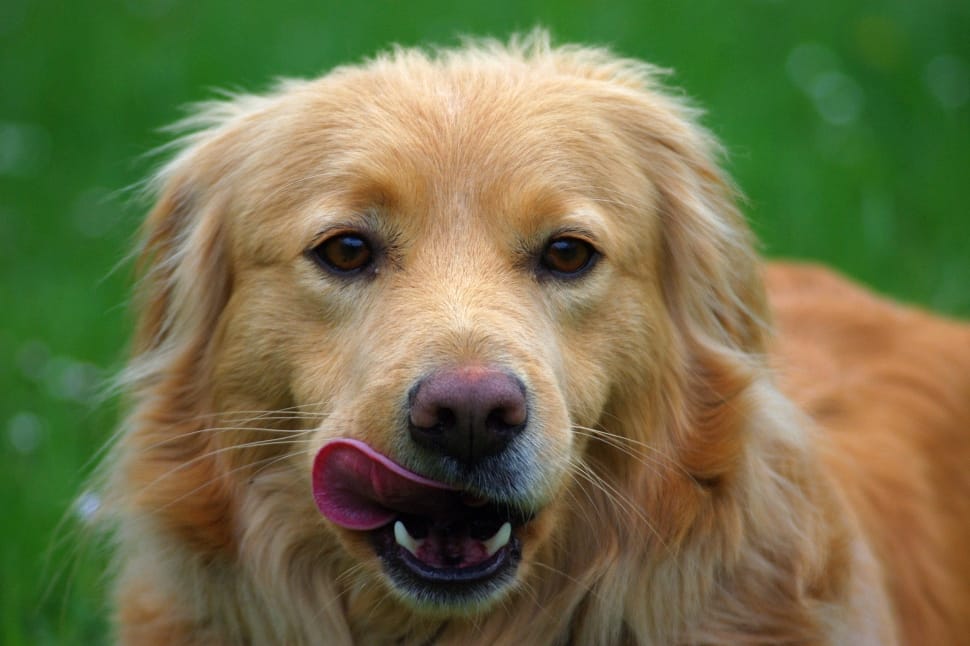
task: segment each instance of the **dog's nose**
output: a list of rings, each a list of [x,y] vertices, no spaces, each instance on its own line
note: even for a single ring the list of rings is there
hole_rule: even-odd
[[[513,438],[524,429],[528,415],[525,388],[521,381],[512,375],[496,369],[478,366],[466,366],[436,372],[420,381],[410,393],[409,429],[412,439],[421,446],[451,457],[467,465],[476,464],[484,458],[502,452]]]

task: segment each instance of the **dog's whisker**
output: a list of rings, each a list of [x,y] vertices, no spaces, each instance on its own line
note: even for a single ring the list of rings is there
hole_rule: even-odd
[[[613,438],[599,435],[592,434],[585,430],[574,428],[576,433],[598,440],[620,452],[622,454],[632,458],[638,463],[648,467],[659,467],[659,473],[666,473],[667,467],[672,466],[682,471],[689,476],[686,471],[671,458],[665,456],[661,453],[645,453],[620,443]]]
[[[152,450],[167,446],[184,440],[188,438],[213,434],[236,432],[243,433],[251,431],[258,433],[266,433],[287,436],[282,438],[275,438],[271,440],[261,440],[257,442],[278,443],[285,443],[289,441],[298,441],[300,436],[304,436],[312,433],[314,429],[293,430],[252,427],[219,427],[198,429],[177,434],[167,437],[145,446],[144,450]],[[253,441],[231,447],[223,447],[231,450],[235,448],[244,448],[255,445]]]
[[[627,496],[610,485],[585,464],[578,462],[573,466],[577,467],[574,472],[598,489],[619,507],[626,510],[637,518],[641,524],[636,527],[645,527],[651,533],[665,553],[671,557],[670,562],[677,571],[684,575],[684,565],[677,560],[675,551],[650,520],[646,516],[638,505]],[[601,521],[597,519],[589,518],[589,525],[594,526]],[[720,582],[714,580],[715,587],[722,587]]]
[[[563,494],[575,503],[576,507],[569,507],[573,510],[579,510],[583,515],[589,526],[595,526],[597,519],[594,518],[591,510],[596,509],[596,502],[587,487],[574,487],[568,486],[563,488]],[[585,501],[581,500],[576,491],[577,489],[583,493]]]
[[[204,461],[209,460],[218,455],[240,451],[247,449],[274,446],[281,446],[286,447],[303,444],[311,444],[312,440],[306,440],[287,438],[276,438],[269,440],[261,440],[223,447],[204,452],[180,463],[161,474],[141,488],[147,490],[159,484],[165,480],[194,465]],[[247,465],[241,466],[216,475],[215,479],[221,478],[240,469],[244,469]],[[270,456],[271,459],[280,457],[291,458],[302,452],[290,452],[280,456]],[[208,486],[212,481],[206,483],[203,487]]]
[[[632,450],[632,448],[642,449],[662,458],[673,462],[673,458],[665,454],[657,447],[646,442],[627,437],[617,434],[611,433],[601,428],[576,425],[575,424],[570,427],[574,430],[581,431],[592,437],[611,440],[614,446],[620,447],[622,446]]]
[[[272,416],[278,416],[282,419],[297,419],[306,418],[310,419],[325,418],[327,413],[311,410],[325,408],[325,404],[321,402],[298,404],[280,408],[222,411],[214,411],[187,416],[183,419],[188,422],[202,421],[215,418],[231,420],[235,416],[239,416],[243,419],[234,420],[238,423],[262,419]]]
[[[308,407],[307,405],[290,405],[292,406],[283,407],[252,409],[218,410],[197,413],[192,415],[187,415],[184,419],[187,421],[198,421],[215,418],[219,418],[231,415],[238,415],[256,418],[269,414],[294,414],[292,415],[311,414],[301,410]]]
[[[339,586],[343,586],[343,584],[351,580],[359,572],[363,571],[367,568],[363,562],[357,562],[345,569],[334,577],[334,583]]]
[[[368,608],[367,612],[363,617],[363,624],[366,625],[377,620],[379,616],[379,612],[385,603],[392,599],[390,591],[379,587],[376,601]]]
[[[606,602],[595,586],[591,586],[586,582],[564,570],[550,565],[537,559],[532,565],[537,568],[542,569],[555,575],[563,578],[597,599],[601,602]]]
[[[205,482],[186,492],[172,499],[165,504],[154,508],[156,512],[163,511],[180,502],[206,489],[215,483],[232,475],[252,468],[257,473],[276,464],[289,460],[300,452],[271,456],[249,462],[224,471],[216,475]],[[152,481],[156,484],[171,476],[177,469],[173,469]],[[146,485],[143,489],[149,489],[152,485]],[[228,447],[233,449],[244,447]]]
[[[627,496],[610,485],[585,464],[577,461],[576,465],[580,469],[579,474],[610,499],[636,516],[647,529],[651,532],[668,556],[676,557],[675,551],[647,517],[639,506]],[[670,561],[678,572],[684,573],[683,564],[673,557]],[[590,518],[590,526],[595,526],[598,520]],[[720,582],[714,580],[713,584],[719,588],[723,587]]]
[[[527,580],[523,580],[520,584],[517,589],[521,590],[530,600],[536,608],[542,608],[542,603],[538,592],[532,584]],[[502,606],[508,615],[512,614],[515,608],[514,601],[509,598],[502,600]]]
[[[288,408],[241,410],[235,410],[221,411],[205,415],[199,415],[194,418],[198,420],[222,417],[231,419],[236,418],[240,418],[256,420],[275,417],[287,419],[301,419],[306,418],[313,419],[326,416],[326,412],[311,410],[297,410],[297,406]]]
[[[667,467],[672,467],[699,487],[702,486],[695,476],[688,471],[678,460],[666,454],[658,448],[649,444],[607,432],[601,429],[573,425],[573,430],[588,437],[602,441],[647,466],[653,465],[661,468],[661,474],[665,474]],[[649,450],[648,454],[637,449]]]
[[[598,489],[614,503],[627,511],[641,522],[643,527],[647,528],[664,548],[670,550],[662,535],[643,511],[639,505],[620,490],[610,484],[587,465],[579,460],[574,460],[573,465],[573,472],[579,475],[592,485]]]
[[[237,420],[232,420],[232,414],[215,414],[205,417],[227,417],[226,421],[234,421],[236,424],[221,426],[200,428],[171,435],[145,447],[146,450],[157,448],[194,436],[209,434],[237,432],[244,433],[251,431],[258,433],[266,433],[295,436],[309,434],[317,431],[316,427],[309,428],[291,429],[245,425],[254,421],[289,421],[302,419],[297,416],[284,415],[277,418],[269,416],[276,411],[265,411],[263,415]]]
[[[310,455],[310,450],[299,450],[285,453],[277,457],[277,459],[269,463],[258,466],[249,479],[253,479],[263,474],[268,469],[278,463],[286,461],[302,455]],[[238,467],[231,470],[236,471]]]

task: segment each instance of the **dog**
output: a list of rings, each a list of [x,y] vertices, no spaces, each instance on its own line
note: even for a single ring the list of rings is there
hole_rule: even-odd
[[[719,148],[685,100],[665,88],[661,70],[594,47],[556,46],[540,31],[505,42],[477,41],[434,51],[401,48],[309,81],[285,81],[266,95],[234,95],[203,106],[186,122],[172,158],[151,182],[154,205],[144,223],[133,356],[123,379],[130,408],[107,466],[105,509],[117,542],[116,621],[119,642],[130,644],[957,644],[970,629],[970,326],[880,299],[827,269],[806,264],[764,264],[736,203],[736,192],[718,165]]]

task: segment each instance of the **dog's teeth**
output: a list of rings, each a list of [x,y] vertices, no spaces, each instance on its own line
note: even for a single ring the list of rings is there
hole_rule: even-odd
[[[424,541],[415,539],[410,535],[402,522],[399,520],[394,523],[394,536],[397,543],[409,551],[412,555],[417,556],[417,553]]]
[[[511,536],[511,526],[509,522],[505,522],[491,538],[483,542],[488,556],[492,556],[501,548],[508,544]]]

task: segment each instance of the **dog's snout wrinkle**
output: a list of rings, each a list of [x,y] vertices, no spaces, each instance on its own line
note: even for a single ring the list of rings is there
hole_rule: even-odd
[[[493,368],[477,366],[465,366],[436,372],[419,382],[410,396],[409,427],[410,435],[418,445],[453,458],[466,465],[476,464],[486,457],[499,454],[524,428],[529,414],[524,385],[517,377]]]

